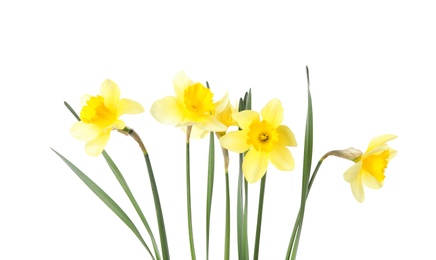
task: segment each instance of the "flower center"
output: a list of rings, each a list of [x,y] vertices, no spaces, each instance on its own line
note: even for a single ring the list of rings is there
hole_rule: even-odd
[[[106,127],[112,124],[116,119],[116,115],[111,111],[104,105],[104,98],[101,96],[93,96],[86,102],[86,106],[83,107],[80,114],[80,117],[83,122],[89,124],[91,123],[99,125],[101,127]]]
[[[192,116],[210,115],[214,113],[215,106],[213,103],[213,95],[211,91],[200,83],[195,83],[187,88],[184,92],[184,102],[186,107]]]
[[[385,177],[384,173],[385,169],[387,166],[388,162],[389,152],[386,150],[381,153],[382,154],[375,155],[371,155],[365,158],[364,159],[362,163],[362,168],[369,173],[374,176],[377,180],[377,181],[381,182],[383,181]]]
[[[265,120],[261,122],[256,120],[250,125],[248,135],[248,144],[252,145],[257,151],[270,152],[273,146],[278,140],[278,134],[274,128]]]

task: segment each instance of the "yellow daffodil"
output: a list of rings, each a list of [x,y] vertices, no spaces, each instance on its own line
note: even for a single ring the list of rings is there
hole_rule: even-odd
[[[226,131],[224,131],[216,132],[216,134],[219,138],[226,134],[227,129],[231,126],[237,126],[237,122],[233,119],[232,114],[236,113],[237,111],[234,105],[233,107],[230,102],[227,102],[227,104],[224,109],[220,112],[216,114],[216,118],[223,124],[226,126]],[[200,129],[194,125],[192,128],[191,135],[192,138],[202,138],[206,136],[210,131],[205,131],[201,129]]]
[[[83,106],[80,115],[81,121],[73,125],[70,130],[73,137],[86,142],[85,149],[90,156],[98,156],[103,150],[109,139],[111,130],[121,130],[125,128],[125,123],[118,118],[124,114],[136,114],[144,112],[144,108],[137,102],[126,98],[120,99],[120,90],[116,83],[110,80],[106,80],[101,84],[100,95],[94,96],[84,95],[81,100]]]
[[[224,109],[219,113],[217,113],[217,119],[227,127],[225,128],[229,128],[231,126],[236,126],[238,125],[236,121],[232,116],[233,114],[237,113],[236,106],[234,106],[229,102],[227,102],[227,104]],[[219,136],[223,136],[226,132],[227,131],[220,131],[222,132],[217,132],[218,137]]]
[[[382,187],[385,177],[384,172],[391,158],[392,158],[396,155],[396,151],[388,146],[386,142],[396,138],[397,136],[387,134],[389,135],[383,135],[372,139],[365,153],[354,160],[355,164],[346,171],[344,175],[345,180],[350,183],[353,194],[357,201],[362,202],[364,201],[364,195],[363,184],[370,188],[377,189]]]
[[[216,102],[213,101],[213,93],[206,87],[200,83],[196,83],[189,79],[183,71],[180,71],[174,78],[173,83],[176,96],[168,96],[155,102],[152,106],[151,113],[156,120],[163,124],[181,126],[195,126],[204,131],[224,131],[228,128],[216,118],[216,114],[222,111],[225,107],[227,103],[227,96],[224,96],[220,101]]]
[[[262,109],[260,114],[254,111],[247,110],[236,113],[232,115],[242,130],[226,133],[220,140],[221,146],[232,151],[240,153],[248,151],[244,159],[242,167],[243,173],[246,179],[250,183],[254,183],[263,177],[266,172],[269,162],[270,161],[274,166],[280,170],[290,171],[294,169],[294,160],[292,155],[286,146],[297,146],[293,132],[286,126],[281,124],[283,120],[283,108],[281,102],[277,99],[273,99]]]

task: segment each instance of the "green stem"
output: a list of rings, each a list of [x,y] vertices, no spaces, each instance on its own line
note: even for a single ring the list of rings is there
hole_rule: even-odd
[[[228,172],[227,169],[225,173],[226,191],[226,215],[225,234],[225,251],[224,258],[225,260],[229,260],[230,258],[230,196],[229,179]]]
[[[238,254],[239,258],[238,259],[242,260],[247,259],[243,245],[244,236],[243,233],[244,220],[243,215],[244,217],[243,202],[243,181],[242,166],[243,154],[240,154],[239,157],[240,164],[239,171],[238,183],[237,194],[237,224]]]
[[[243,227],[243,246],[244,254],[248,260],[249,256],[249,252],[248,235],[248,182],[244,179],[244,204],[244,209],[243,216],[244,214]]]
[[[209,152],[208,165],[208,176],[206,206],[206,259],[209,259],[209,248],[210,226],[210,220],[211,215],[212,197],[213,193],[214,175],[214,149],[215,151],[214,142],[214,133],[210,132]]]
[[[294,245],[295,239],[295,237],[300,226],[299,224],[301,220],[301,207],[300,209],[295,222],[294,225],[294,227],[289,244],[286,259],[289,259],[291,253]],[[318,163],[313,173],[309,182],[307,195],[306,197],[306,201],[316,176],[325,156]]]
[[[190,143],[189,143],[192,126],[188,126],[186,132],[187,136],[186,145],[186,182],[187,194],[186,192],[187,198],[187,204],[188,226],[189,237],[191,256],[192,260],[195,260],[196,258],[194,242],[193,231],[192,223],[191,206],[191,197],[190,176]]]
[[[267,174],[265,173],[261,180],[261,184],[259,196],[258,213],[257,223],[255,241],[254,253],[253,260],[257,260],[258,259],[259,249],[260,240],[261,228],[262,217],[263,209],[264,196],[266,183],[266,176]]]
[[[133,129],[125,127],[127,128],[118,131],[126,135],[130,135],[139,145],[143,153],[146,164],[153,195],[155,205],[156,215],[158,223],[160,238],[161,245],[163,257],[164,260],[169,260],[170,258],[166,232],[163,214],[156,182],[150,160],[149,155],[141,139],[137,133]]]

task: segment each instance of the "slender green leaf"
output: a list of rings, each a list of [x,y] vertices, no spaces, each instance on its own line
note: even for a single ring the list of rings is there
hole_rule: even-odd
[[[85,174],[73,164],[68,160],[56,151],[52,149],[70,168],[94,193],[97,196],[125,223],[131,230],[136,236],[146,249],[149,253],[153,260],[155,259],[149,248],[136,227],[129,217],[127,215],[111,197],[105,192]]]
[[[82,120],[80,118],[71,106],[65,101],[64,100],[64,104],[67,108],[73,115],[74,117],[75,115],[75,117],[78,121]]]
[[[170,258],[169,249],[166,232],[163,214],[161,205],[158,191],[157,186],[152,168],[151,163],[148,152],[147,154],[144,154],[144,156],[146,163],[153,195],[158,223],[159,228],[160,240],[162,249],[163,259],[165,260],[169,260]]]
[[[260,238],[261,232],[261,228],[263,209],[264,196],[265,192],[266,180],[267,173],[265,173],[261,180],[261,185],[259,195],[258,214],[257,222],[255,239],[255,243],[253,259],[256,260],[258,259],[259,252]]]
[[[304,149],[303,169],[302,182],[302,188],[300,208],[297,219],[297,228],[295,240],[292,244],[289,245],[288,252],[292,251],[291,259],[295,260],[298,249],[299,241],[303,222],[305,209],[305,205],[307,197],[308,191],[308,186],[311,169],[312,160],[313,144],[313,120],[312,101],[310,92],[310,88],[309,71],[306,65],[306,70],[308,86],[307,85],[308,97],[308,106],[306,122],[305,140]],[[288,259],[289,255],[285,258]]]
[[[157,260],[161,259],[160,253],[154,236],[152,231],[142,211],[130,189],[125,179],[120,171],[111,158],[104,149],[102,153],[107,163],[117,179],[119,183],[125,192],[135,209],[137,213],[144,225],[151,239]]]
[[[236,221],[237,225],[237,234],[238,254],[239,258],[237,259],[247,259],[244,254],[243,245],[243,232],[244,220],[243,215],[244,217],[243,202],[243,176],[242,169],[243,157],[243,153],[239,154],[239,167],[238,182],[236,199],[237,203],[236,215],[237,219]],[[238,111],[243,111],[245,108],[245,104],[243,99],[241,98],[239,101],[239,106]]]

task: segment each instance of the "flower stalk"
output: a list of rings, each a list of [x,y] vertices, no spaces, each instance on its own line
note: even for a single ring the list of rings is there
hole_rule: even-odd
[[[186,133],[186,187],[187,209],[188,224],[189,240],[191,256],[191,260],[195,260],[196,258],[193,231],[192,219],[191,204],[191,190],[190,169],[190,137],[192,129],[192,126],[187,126]]]

